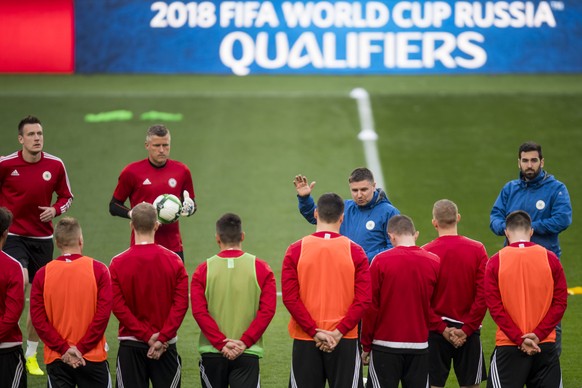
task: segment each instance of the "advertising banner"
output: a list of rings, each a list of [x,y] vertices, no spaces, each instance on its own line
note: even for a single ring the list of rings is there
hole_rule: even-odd
[[[468,73],[565,73],[582,71],[582,2],[578,0],[532,1],[203,1],[92,0],[76,2],[76,71],[82,73],[187,73],[248,75],[253,74],[435,74]]]

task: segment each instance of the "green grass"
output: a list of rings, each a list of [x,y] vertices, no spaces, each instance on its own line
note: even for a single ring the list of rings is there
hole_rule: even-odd
[[[315,196],[330,190],[348,197],[347,176],[353,168],[364,164],[363,149],[356,136],[360,128],[355,102],[347,96],[353,87],[365,87],[371,94],[376,129],[380,136],[378,144],[389,197],[402,212],[411,216],[420,232],[419,245],[436,237],[430,222],[433,201],[446,197],[458,203],[462,216],[460,232],[483,242],[491,255],[502,246],[502,239],[493,235],[488,228],[489,211],[503,183],[517,176],[516,154],[519,143],[532,139],[543,144],[547,170],[568,185],[574,208],[574,224],[562,234],[563,262],[569,286],[582,285],[581,228],[576,216],[581,213],[582,182],[577,175],[582,171],[582,160],[577,156],[582,140],[582,76],[335,77],[266,77],[124,76],[0,76],[0,120],[2,127],[1,156],[18,149],[15,124],[27,114],[37,115],[44,122],[46,151],[61,157],[67,166],[75,198],[69,214],[79,218],[85,232],[85,253],[105,262],[129,245],[128,221],[108,215],[108,204],[123,165],[146,156],[143,146],[146,128],[154,122],[139,121],[139,114],[151,110],[184,114],[184,121],[168,124],[173,136],[172,157],[187,163],[192,170],[199,212],[182,223],[187,269],[190,275],[201,261],[215,253],[214,221],[227,210],[241,214],[247,236],[243,248],[270,262],[278,280],[286,246],[313,230],[298,213],[292,177],[300,172],[317,181]],[[266,334],[267,353],[261,364],[263,387],[282,387],[287,385],[291,349],[286,327],[289,315],[280,302],[275,318]],[[582,355],[582,296],[571,297],[564,321],[563,382],[566,388],[582,388],[582,371],[578,366]],[[189,312],[180,330],[178,346],[184,363],[183,387],[199,387],[196,345],[199,330]],[[134,112],[133,121],[92,124],[83,122],[84,114],[124,109]],[[487,316],[482,334],[487,360],[492,350],[495,326]],[[117,348],[116,321],[112,316],[107,334],[111,349],[109,362],[113,368]],[[45,387],[45,379],[29,377],[29,387]],[[447,386],[455,386],[452,376]]]

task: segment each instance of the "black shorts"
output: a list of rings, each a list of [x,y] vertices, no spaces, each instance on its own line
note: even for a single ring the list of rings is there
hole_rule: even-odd
[[[487,378],[483,352],[480,337],[480,332],[477,331],[468,337],[466,342],[461,348],[456,348],[441,335],[435,332],[430,332],[429,337],[429,356],[430,362],[429,366],[430,382],[431,386],[444,387],[450,372],[451,362],[453,363],[456,376],[460,386],[478,385]]]
[[[18,236],[12,235],[8,235],[3,251],[18,260],[24,268],[28,268],[29,282],[31,285],[37,271],[51,261],[53,257],[54,244],[52,238],[46,239],[41,239]]]
[[[373,346],[370,355],[370,361],[368,370],[367,388],[398,388],[401,381],[403,387],[428,387],[429,379],[429,356],[428,351],[415,351],[412,353],[408,353],[398,350],[398,352],[393,352],[387,349],[386,351],[377,346]]]
[[[152,382],[153,387],[160,387],[179,388],[181,385],[181,359],[179,355],[175,344],[170,344],[168,348],[162,355],[158,361],[147,357],[149,346],[145,343],[134,341],[121,341],[120,344],[117,357],[117,364],[116,387],[121,388],[149,388],[149,382]]]
[[[86,365],[77,368],[73,368],[58,359],[47,365],[46,364],[47,372],[48,386],[52,388],[73,388],[77,387],[104,388],[110,388],[112,385],[108,362],[107,361],[97,362],[86,361]]]
[[[201,383],[203,388],[235,388],[260,387],[259,359],[257,355],[243,354],[234,360],[229,360],[219,353],[203,353],[199,363]]]
[[[21,345],[0,349],[0,387],[25,388],[27,387],[27,374],[25,368],[25,362],[23,350]]]
[[[357,339],[342,339],[331,353],[327,353],[319,350],[315,345],[315,341],[301,340],[294,340],[293,343],[291,373],[290,376],[289,387],[313,388],[325,388],[326,379],[330,388],[356,387],[363,388],[363,367],[362,367],[358,341]]]
[[[522,388],[525,384],[529,388],[557,388],[562,386],[562,381],[560,364],[555,343],[540,343],[541,352],[530,357],[515,346],[497,346],[494,351],[491,357],[491,362],[490,373],[487,385],[488,388],[496,387],[507,388],[517,387]]]

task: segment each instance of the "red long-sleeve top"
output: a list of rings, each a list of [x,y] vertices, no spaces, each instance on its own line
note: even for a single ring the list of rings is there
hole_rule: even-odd
[[[41,153],[41,159],[35,163],[26,162],[22,156],[22,150],[0,158],[0,205],[9,209],[14,214],[14,220],[8,231],[12,234],[29,237],[42,238],[52,238],[53,230],[52,222],[40,222],[40,215],[42,211],[38,206],[47,207],[53,206],[57,216],[67,211],[72,202],[73,198],[66,169],[61,159],[45,152]],[[53,193],[57,193],[57,200],[51,205]]]
[[[439,269],[439,257],[416,246],[398,246],[377,255],[372,262],[370,270],[372,282],[372,305],[365,314],[362,324],[361,339],[364,351],[370,351],[373,344],[401,351],[417,351],[428,348],[429,325],[430,319],[430,303],[438,277]]]
[[[113,312],[119,321],[119,339],[135,340],[147,343],[152,335],[159,332],[158,341],[165,342],[175,339],[178,330],[188,309],[188,276],[182,261],[178,255],[158,244],[151,243],[134,245],[125,251],[113,258],[110,264],[113,298]]]
[[[5,347],[2,345],[13,346],[22,343],[22,335],[18,323],[25,304],[23,268],[17,260],[0,250],[0,344],[0,348]]]
[[[259,308],[255,318],[243,334],[240,339],[249,348],[259,340],[264,333],[272,319],[275,313],[276,307],[276,284],[273,272],[267,263],[257,258],[255,262],[255,266],[257,281],[261,290],[261,295],[259,301]],[[217,323],[208,310],[208,303],[205,295],[207,276],[207,263],[204,262],[198,266],[193,275],[191,285],[191,299],[192,313],[202,332],[213,346],[220,351],[224,345],[223,340],[227,338],[225,334],[221,332]],[[240,250],[233,249],[221,251],[218,256],[224,258],[236,258],[241,256],[244,252]]]
[[[446,327],[443,317],[454,319],[463,323],[462,330],[469,336],[480,327],[487,309],[485,301],[483,279],[488,258],[486,250],[482,243],[459,235],[442,236],[423,246],[424,249],[439,256],[440,260],[440,267],[439,276],[431,303],[432,309],[430,330],[442,333]]]

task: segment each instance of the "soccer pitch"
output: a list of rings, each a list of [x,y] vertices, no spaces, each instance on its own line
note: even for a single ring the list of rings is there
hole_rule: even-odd
[[[459,232],[484,243],[490,256],[502,247],[503,239],[493,235],[488,226],[491,207],[504,182],[517,177],[517,147],[525,140],[535,140],[543,146],[546,170],[568,185],[574,211],[574,224],[561,234],[562,260],[569,287],[582,286],[582,227],[577,219],[582,210],[579,199],[582,195],[582,159],[576,156],[582,143],[582,75],[562,76],[283,77],[125,76],[0,76],[0,120],[2,127],[1,156],[19,149],[16,125],[21,118],[31,113],[42,120],[45,133],[45,151],[64,159],[75,198],[68,215],[79,218],[86,238],[84,253],[109,264],[111,257],[127,248],[130,234],[128,220],[110,216],[107,208],[120,171],[127,163],[147,157],[143,145],[147,127],[164,120],[142,120],[139,115],[152,111],[183,114],[183,120],[163,122],[172,130],[172,158],[186,163],[192,172],[199,211],[181,223],[187,270],[190,276],[199,263],[218,251],[214,238],[214,222],[226,211],[241,215],[246,236],[243,248],[270,263],[279,284],[282,259],[288,245],[315,230],[299,215],[292,179],[299,172],[316,181],[314,196],[331,191],[349,197],[347,178],[351,170],[366,163],[361,142],[356,138],[360,128],[356,102],[348,96],[353,87],[363,87],[370,93],[381,162],[388,195],[399,211],[412,217],[420,234],[418,244],[424,244],[437,236],[430,222],[432,203],[446,197],[458,203],[462,217]],[[266,335],[266,354],[261,363],[261,378],[263,387],[287,387],[292,342],[287,333],[288,314],[281,302]],[[582,337],[582,296],[571,296],[563,323],[563,346],[562,363],[564,387],[582,388]],[[189,311],[180,330],[178,348],[183,360],[183,387],[199,387],[197,340],[199,331]],[[131,120],[94,123],[85,122],[85,115],[122,109],[134,113]],[[487,316],[481,333],[488,366],[496,327]],[[107,336],[111,349],[109,356],[110,367],[115,370],[117,320],[112,315]],[[46,387],[46,379],[29,376],[29,387]],[[457,386],[452,375],[446,387]]]

